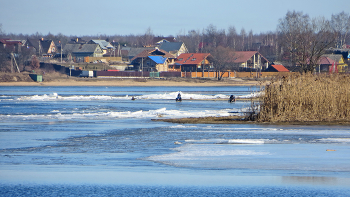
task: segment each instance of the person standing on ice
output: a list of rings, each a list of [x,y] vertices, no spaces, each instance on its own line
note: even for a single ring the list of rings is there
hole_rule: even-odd
[[[181,94],[179,92],[176,99],[176,101],[182,101]]]
[[[230,104],[231,102],[235,102],[235,96],[233,95],[231,95],[229,99]]]

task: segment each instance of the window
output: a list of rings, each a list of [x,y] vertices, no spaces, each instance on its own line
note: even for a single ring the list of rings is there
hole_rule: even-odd
[[[194,58],[190,61],[195,61],[197,59],[195,58]]]

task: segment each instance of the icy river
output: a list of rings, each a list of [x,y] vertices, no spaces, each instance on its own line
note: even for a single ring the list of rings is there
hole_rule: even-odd
[[[249,108],[251,104],[248,100],[238,100],[234,103],[226,102],[231,94],[239,98],[248,98],[260,90],[256,87],[21,87],[0,87],[0,196],[350,196],[350,126],[317,126],[242,124],[177,124],[151,120],[153,119],[214,116],[228,116],[235,112],[239,114]],[[182,94],[183,102],[174,102],[178,93]]]

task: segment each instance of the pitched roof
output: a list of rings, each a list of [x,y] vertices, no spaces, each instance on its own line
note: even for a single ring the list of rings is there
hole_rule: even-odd
[[[334,63],[335,61],[328,57],[322,56],[319,60],[319,64],[322,65],[330,65]]]
[[[340,54],[325,54],[322,56],[327,57],[337,62],[338,63],[341,61],[342,57],[342,55]]]
[[[168,59],[166,57],[158,56],[147,56],[156,63],[158,64],[162,64]]]
[[[129,51],[128,54],[128,56],[133,57],[137,55],[145,50],[152,50],[156,49],[152,47],[153,48],[144,48],[146,47],[137,48],[123,47],[122,50],[124,50],[124,49]]]
[[[70,52],[75,53],[94,53],[97,47],[99,47],[99,45],[97,44],[66,44],[64,48],[64,53]]]
[[[109,48],[114,48],[110,43],[104,40],[91,40],[87,43],[90,44],[99,44],[101,48],[105,50]]]
[[[173,42],[177,40],[176,39],[175,37],[154,37],[153,39],[153,43],[156,44],[160,42],[161,41],[165,40],[169,42]]]
[[[40,43],[42,47],[42,51],[45,53],[47,53],[49,51],[51,44],[53,41],[51,40],[41,40]]]
[[[131,61],[132,61],[138,58],[144,58],[149,56],[152,55],[160,56],[168,58],[172,58],[174,59],[175,57],[169,53],[163,50],[159,49],[148,49],[150,50],[145,50],[140,53],[132,58]]]
[[[26,44],[27,47],[34,47],[37,51],[39,48],[39,44],[40,40],[36,39],[29,39],[28,37]]]
[[[184,53],[177,57],[176,63],[179,64],[186,65],[193,64],[199,64],[204,60],[211,54],[209,53]]]
[[[183,42],[165,42],[161,44],[159,48],[160,49],[161,49],[168,52],[173,51],[179,51],[181,47],[183,44]]]
[[[278,72],[289,72],[289,70],[282,65],[270,65]]]
[[[5,39],[0,39],[0,43],[8,45],[21,44],[22,44],[23,41],[19,40],[15,40]]]
[[[264,58],[268,63],[268,60],[264,57],[257,51],[236,51],[234,54],[234,58],[233,62],[236,63],[243,63],[247,61],[254,55],[257,53],[259,53],[262,58]]]

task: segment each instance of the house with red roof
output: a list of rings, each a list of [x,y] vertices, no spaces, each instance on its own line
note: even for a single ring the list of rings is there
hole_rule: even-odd
[[[142,70],[146,72],[157,72],[168,71],[169,64],[170,65],[175,64],[175,57],[171,54],[163,50],[157,48],[155,49],[148,49],[144,50],[130,60],[132,65],[133,65],[135,70]]]
[[[234,54],[233,58],[233,62],[237,68],[238,66],[240,70],[252,70],[259,69],[263,70],[268,68],[269,62],[266,58],[261,55],[258,51],[236,51]]]
[[[334,64],[336,64],[336,61],[332,59],[329,57],[325,56],[321,56],[321,59],[320,57],[318,64],[319,62],[318,68],[316,65],[316,72],[328,72],[330,67]]]
[[[6,49],[9,52],[19,53],[21,52],[22,42],[23,41],[18,40],[4,39],[0,39],[0,46],[2,46],[2,49]]]
[[[321,59],[325,60],[324,59],[323,57],[327,57],[335,62],[337,66],[338,71],[341,72],[346,72],[348,70],[348,66],[345,61],[342,54],[325,54],[321,56]],[[328,62],[330,62],[329,60]]]
[[[192,72],[199,71],[210,70],[212,67],[211,58],[210,53],[182,53],[182,54],[178,56],[175,62],[175,64],[176,68],[174,68],[175,70],[185,72]]]
[[[282,65],[271,65],[264,71],[269,72],[290,72],[289,70]]]

